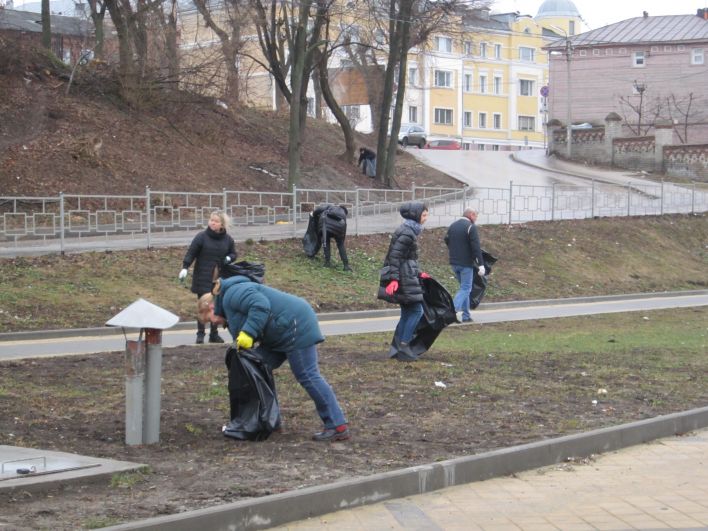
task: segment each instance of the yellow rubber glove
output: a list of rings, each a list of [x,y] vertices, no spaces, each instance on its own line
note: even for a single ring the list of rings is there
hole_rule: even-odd
[[[240,331],[236,339],[236,344],[239,349],[248,349],[252,348],[254,342],[253,338],[243,331]]]

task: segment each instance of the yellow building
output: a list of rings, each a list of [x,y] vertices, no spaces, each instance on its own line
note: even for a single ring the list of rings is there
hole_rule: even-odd
[[[424,126],[429,138],[457,138],[465,149],[492,150],[510,150],[545,146],[545,99],[542,94],[548,78],[548,57],[542,50],[544,45],[559,38],[561,32],[580,24],[580,19],[574,5],[568,1],[548,0],[542,4],[537,17],[515,13],[491,14],[488,9],[475,9],[461,21],[461,28],[433,35],[429,51],[414,50],[409,57],[408,84],[402,122]]]
[[[450,25],[449,33],[437,32],[426,45],[410,51],[402,124],[423,126],[428,138],[457,138],[465,149],[504,150],[545,147],[545,98],[542,93],[548,79],[548,57],[542,48],[554,40],[575,34],[581,23],[580,15],[571,0],[544,0],[536,17],[515,13],[492,14],[489,9],[474,9]],[[185,79],[212,88],[207,93],[217,95],[212,91],[223,77],[223,66],[219,67],[219,41],[193,10],[182,13],[182,49],[185,56],[200,61],[212,56],[211,66]],[[345,56],[330,59],[331,78],[335,95],[359,131],[368,133],[373,130],[367,92],[360,74],[348,65]],[[240,101],[257,106],[276,106],[276,86],[269,74],[252,59],[242,59],[239,95]],[[255,31],[243,42],[251,58],[260,57]],[[343,24],[341,29],[352,34],[377,31]],[[307,99],[314,104],[314,89],[310,86]],[[386,57],[379,57],[380,64],[385,65]],[[334,121],[330,112],[324,112],[327,118]],[[314,114],[314,105],[310,105],[308,112]]]

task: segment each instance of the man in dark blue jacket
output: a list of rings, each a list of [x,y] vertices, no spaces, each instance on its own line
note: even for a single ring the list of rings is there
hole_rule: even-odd
[[[470,314],[470,294],[474,278],[475,268],[480,276],[484,276],[486,272],[484,265],[479,235],[475,223],[477,219],[477,212],[471,208],[467,208],[460,219],[451,224],[445,237],[445,241],[449,251],[449,262],[457,279],[460,284],[460,288],[453,298],[454,307],[457,312],[461,312],[461,322],[468,322],[472,320]]]

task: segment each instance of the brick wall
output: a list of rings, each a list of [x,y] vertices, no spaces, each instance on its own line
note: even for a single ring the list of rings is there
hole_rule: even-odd
[[[708,144],[702,144],[700,145],[689,145],[667,146],[664,149],[664,164],[667,175],[671,176],[684,177],[703,182],[708,182]]]

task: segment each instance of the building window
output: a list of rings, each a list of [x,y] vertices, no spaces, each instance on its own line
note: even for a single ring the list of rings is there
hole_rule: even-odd
[[[502,125],[501,124],[501,114],[497,113],[493,114],[493,128],[496,129],[501,129]]]
[[[534,62],[535,54],[535,49],[527,47],[519,47],[519,60],[526,62]]]
[[[520,86],[520,92],[519,92],[521,96],[534,96],[534,81],[530,80],[521,79],[519,80]]]
[[[569,35],[575,35],[575,21],[571,21],[573,20],[569,21]]]
[[[485,75],[480,75],[479,78],[479,82],[480,88],[479,86],[479,91],[482,95],[487,93],[487,76]]]
[[[487,123],[486,119],[488,114],[480,112],[478,115],[478,124],[479,128],[485,128],[487,127]]]
[[[493,88],[494,94],[498,95],[502,94],[502,78],[499,76],[495,76],[493,80],[494,86],[493,84]]]
[[[677,51],[683,51],[685,50],[685,46],[683,45],[677,45]]]
[[[472,92],[472,85],[473,81],[472,78],[472,74],[466,73],[464,75],[463,88],[464,92]]]
[[[470,128],[473,126],[472,119],[472,112],[470,111],[464,111],[463,114],[463,126],[466,128]]]
[[[469,41],[465,41],[463,45],[464,53],[465,55],[469,56],[473,55],[474,51],[474,46],[473,42]]]
[[[578,55],[583,57],[587,55],[587,51],[585,50],[580,50]]]
[[[451,79],[451,72],[439,70],[435,70],[434,74],[435,82],[435,87],[446,87],[448,88],[452,86]]]
[[[499,44],[495,44],[494,47],[494,57],[499,60],[502,59],[502,46]]]
[[[643,51],[638,51],[633,53],[633,66],[636,67],[644,67],[645,65],[645,52]]]
[[[434,118],[435,124],[448,125],[453,125],[453,113],[452,109],[435,108],[434,113]]]
[[[535,117],[529,116],[518,116],[518,126],[519,130],[526,131],[535,131]]]
[[[482,41],[479,45],[479,55],[482,59],[487,57],[487,43]]]
[[[409,106],[408,113],[408,118],[409,123],[418,123],[417,114],[417,106]]]
[[[449,37],[443,37],[437,36],[439,37],[435,37],[435,49],[440,52],[451,53],[452,51],[452,39]]]
[[[695,48],[691,50],[691,64],[696,65],[704,65],[704,48]]]
[[[593,54],[593,56],[599,56],[600,54],[600,50],[596,48],[592,50]]]
[[[342,110],[346,116],[352,126],[358,124],[361,118],[360,113],[360,105],[343,105]]]
[[[412,86],[417,86],[418,82],[418,69],[413,67],[408,69],[408,84]]]

